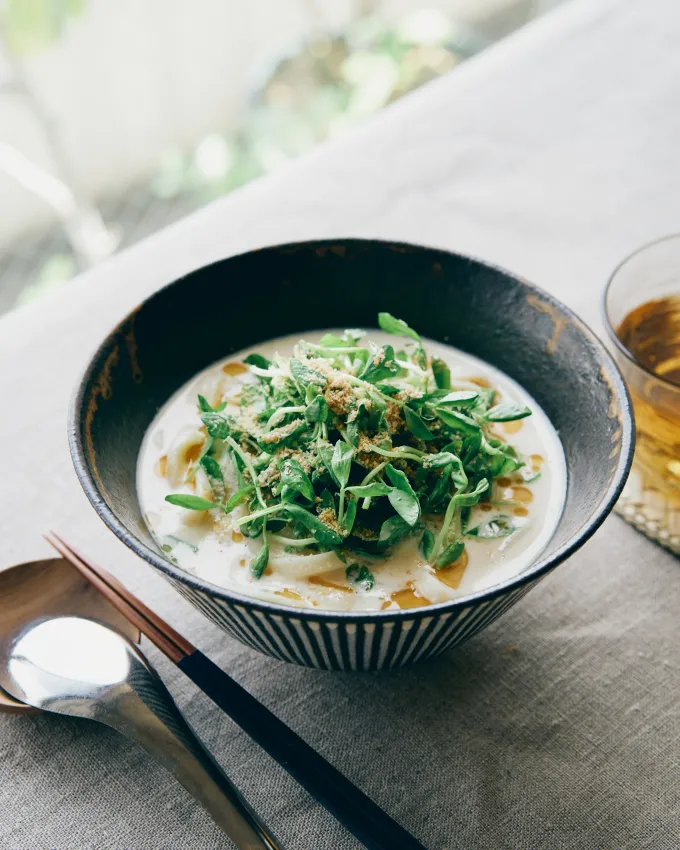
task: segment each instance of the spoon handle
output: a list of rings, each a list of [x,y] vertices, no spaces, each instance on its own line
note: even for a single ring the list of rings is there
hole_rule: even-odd
[[[197,649],[177,662],[179,668],[236,723],[294,778],[369,850],[427,850],[420,842],[318,752],[238,683]]]
[[[113,727],[142,746],[154,759],[167,768],[185,788],[205,809],[217,824],[234,842],[240,850],[282,850],[281,846],[255,813],[187,723],[160,679],[146,665],[139,663],[117,699],[110,702],[106,715],[95,718]]]

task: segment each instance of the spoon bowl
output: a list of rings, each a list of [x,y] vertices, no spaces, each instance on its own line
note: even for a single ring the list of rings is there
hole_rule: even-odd
[[[94,720],[115,729],[141,746],[173,775],[202,805],[240,850],[277,850],[279,845],[186,722],[163,683],[136,646],[120,633],[99,622],[76,616],[40,617],[19,623],[0,636],[0,686],[17,700],[50,712]]]
[[[0,571],[0,638],[15,631],[20,625],[37,619],[58,616],[85,616],[113,627],[137,644],[141,634],[85,579],[65,559],[53,558],[19,564]],[[19,701],[0,687],[0,712],[23,713],[36,713],[39,709]]]

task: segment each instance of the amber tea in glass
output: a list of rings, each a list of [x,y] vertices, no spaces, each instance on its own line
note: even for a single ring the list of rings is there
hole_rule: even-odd
[[[630,478],[616,509],[619,513],[638,528],[676,553],[680,553],[680,235],[660,240],[638,251],[621,264],[610,280],[605,295],[605,311],[609,331],[615,344],[615,353],[629,388],[634,408],[637,435],[634,463]]]

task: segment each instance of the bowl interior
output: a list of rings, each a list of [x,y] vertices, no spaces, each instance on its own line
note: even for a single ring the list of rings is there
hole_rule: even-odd
[[[230,258],[194,272],[155,294],[112,332],[92,360],[74,400],[71,423],[71,444],[78,475],[102,518],[143,556],[181,576],[182,572],[167,562],[145,527],[137,501],[135,475],[138,452],[147,426],[172,393],[203,368],[232,352],[280,335],[330,327],[375,327],[378,310],[386,310],[406,320],[423,335],[453,345],[494,365],[522,384],[541,405],[559,433],[566,456],[568,484],[564,511],[555,533],[541,559],[542,564],[589,534],[606,515],[625,480],[632,450],[632,420],[626,391],[617,369],[595,336],[569,311],[546,294],[503,271],[462,256],[415,246],[360,240],[339,240],[274,247]]]

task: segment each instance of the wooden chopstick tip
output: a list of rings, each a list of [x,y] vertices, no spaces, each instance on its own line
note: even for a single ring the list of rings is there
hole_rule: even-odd
[[[111,573],[90,561],[52,530],[43,535],[47,541],[131,622],[176,664],[184,657],[192,654],[196,648],[185,638],[137,597]]]

